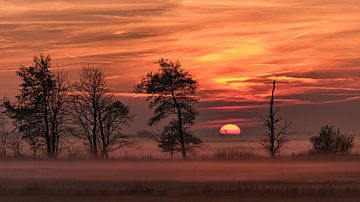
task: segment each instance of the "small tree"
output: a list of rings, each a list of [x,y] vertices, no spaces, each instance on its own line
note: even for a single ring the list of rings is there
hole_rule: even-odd
[[[149,103],[149,108],[151,109],[155,108],[154,115],[150,120],[148,124],[151,126],[158,123],[162,120],[173,116],[177,121],[176,125],[178,128],[177,133],[181,148],[181,152],[184,159],[187,159],[187,149],[185,141],[185,128],[186,128],[194,124],[194,121],[198,112],[194,109],[193,105],[197,103],[196,91],[198,86],[198,82],[192,78],[190,74],[183,69],[178,61],[174,62],[166,59],[161,59],[157,62],[160,66],[157,72],[153,73],[154,72],[149,73],[135,88],[135,92],[148,94],[147,102]]]
[[[283,126],[279,126],[281,122],[283,117],[279,116],[279,110],[274,108],[274,102],[275,104],[274,98],[276,83],[277,82],[273,81],[273,86],[270,101],[270,106],[268,115],[266,117],[265,122],[265,126],[267,130],[264,135],[264,138],[260,140],[260,142],[266,151],[268,153],[273,157],[277,155],[280,151],[283,146],[288,142],[288,137],[287,139],[289,123],[285,122]]]
[[[163,152],[169,152],[170,154],[170,158],[172,159],[174,154],[180,152],[181,152],[181,146],[180,139],[178,133],[179,133],[178,128],[179,128],[178,123],[176,120],[172,120],[167,126],[165,126],[162,132],[158,138],[156,138],[157,143],[158,141],[158,146],[160,147]],[[189,128],[184,128],[183,133],[184,131],[184,141],[187,153],[194,153],[195,149],[195,148],[199,147],[202,143],[200,139],[193,135]]]
[[[0,158],[6,157],[7,150],[8,138],[8,132],[6,128],[6,126],[8,122],[8,120],[5,112],[1,113],[0,111]]]
[[[22,152],[24,146],[23,142],[23,138],[21,134],[17,133],[13,133],[9,136],[8,147],[14,153],[14,157],[20,157],[22,156],[21,152]]]
[[[2,158],[6,157],[7,149],[8,138],[8,134],[6,132],[2,132],[1,134],[0,132],[0,158]]]
[[[320,130],[318,135],[310,138],[310,142],[312,143],[313,147],[311,151],[311,152],[315,153],[330,154],[345,153],[350,152],[354,145],[354,137],[352,136],[348,136],[341,133],[340,129],[336,129],[334,126],[326,125],[322,126]]]

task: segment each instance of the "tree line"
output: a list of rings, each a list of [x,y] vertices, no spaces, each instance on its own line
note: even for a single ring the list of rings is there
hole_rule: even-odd
[[[78,81],[70,82],[64,70],[54,65],[50,56],[42,54],[33,58],[32,66],[20,66],[16,73],[20,80],[19,91],[13,100],[4,96],[2,103],[3,111],[0,117],[0,156],[5,156],[7,147],[11,149],[15,156],[20,156],[23,146],[22,142],[25,141],[35,158],[39,151],[44,152],[48,158],[57,158],[62,150],[66,149],[75,156],[78,151],[73,145],[82,142],[86,147],[88,152],[93,159],[103,158],[108,159],[111,152],[134,143],[132,138],[122,132],[123,127],[131,125],[134,117],[129,108],[114,96],[104,74],[100,69],[89,66],[83,66],[80,71]],[[167,122],[162,131],[154,138],[162,151],[170,153],[171,158],[176,153],[180,153],[183,159],[188,158],[188,154],[194,154],[196,149],[201,145],[202,141],[192,132],[191,128],[195,123],[198,112],[194,107],[198,100],[196,93],[198,88],[198,82],[182,67],[180,62],[160,58],[156,63],[159,67],[157,71],[148,73],[134,88],[134,93],[146,94],[148,106],[153,112],[153,116],[148,120],[148,125],[153,126],[161,122]],[[284,145],[289,141],[288,136],[289,122],[284,122],[275,105],[275,96],[276,82],[273,81],[268,113],[264,121],[266,130],[260,142],[268,154],[273,157],[279,154]],[[314,153],[342,153],[350,151],[354,144],[353,137],[344,135],[339,130],[332,126],[327,125],[321,128],[319,135],[311,138]],[[69,137],[77,140],[74,144],[68,141]],[[5,129],[8,125],[12,125],[11,130]]]
[[[38,151],[43,151],[50,158],[57,158],[61,150],[61,141],[70,136],[83,142],[92,158],[109,158],[109,153],[133,143],[132,139],[120,130],[126,125],[130,125],[134,117],[129,108],[113,95],[103,73],[100,69],[87,66],[83,66],[79,74],[79,80],[70,84],[65,73],[61,68],[53,66],[52,60],[49,55],[40,54],[34,57],[32,66],[21,66],[16,73],[21,80],[19,92],[13,101],[6,97],[2,100],[2,105],[5,110],[2,114],[3,120],[0,125],[5,127],[6,117],[10,120],[14,128],[11,132],[16,132],[22,135],[17,141],[19,145],[22,138],[28,144],[35,158]],[[134,92],[148,94],[147,102],[150,108],[154,110],[154,115],[149,121],[148,125],[154,125],[165,119],[171,119],[157,139],[160,148],[164,151],[174,153],[181,152],[183,158],[187,159],[187,153],[201,143],[200,139],[193,135],[190,129],[198,113],[193,106],[197,101],[196,92],[198,84],[181,66],[180,62],[173,62],[169,60],[162,59],[158,60],[159,68],[157,72],[148,74],[135,88]],[[4,140],[0,146],[4,152],[8,143]],[[16,151],[21,151],[21,145]]]

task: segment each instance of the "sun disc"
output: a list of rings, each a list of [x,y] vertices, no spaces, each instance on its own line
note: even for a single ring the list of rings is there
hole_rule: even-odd
[[[220,135],[239,135],[241,134],[241,130],[240,129],[237,125],[231,124],[227,124],[223,126],[222,126],[220,130]]]

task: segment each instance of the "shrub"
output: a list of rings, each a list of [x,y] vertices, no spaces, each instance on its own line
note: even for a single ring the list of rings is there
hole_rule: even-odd
[[[350,152],[354,145],[354,138],[355,137],[342,134],[340,130],[335,128],[334,126],[326,125],[322,127],[321,128],[318,135],[316,136],[311,137],[310,140],[313,146],[311,152],[316,153],[330,154],[345,153]]]

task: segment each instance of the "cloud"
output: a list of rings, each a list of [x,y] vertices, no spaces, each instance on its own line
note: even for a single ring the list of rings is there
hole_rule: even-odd
[[[72,1],[58,0],[52,1],[36,0],[2,1],[0,21],[0,85],[8,87],[0,89],[0,94],[15,95],[18,85],[14,71],[21,65],[30,65],[32,57],[42,51],[49,54],[69,72],[72,81],[78,78],[78,69],[86,63],[101,68],[119,99],[133,100],[144,99],[139,95],[132,95],[132,88],[145,74],[158,68],[153,62],[161,57],[180,60],[185,68],[199,81],[200,111],[199,121],[206,123],[215,120],[247,119],[260,116],[266,112],[272,80],[277,80],[278,84],[276,91],[277,104],[284,107],[293,106],[297,107],[324,104],[341,105],[345,102],[356,102],[360,89],[360,59],[358,55],[360,45],[358,22],[358,1],[353,0],[337,1],[318,0],[310,1],[281,0],[277,1],[254,0],[254,1],[215,0],[203,1],[184,0],[180,1],[164,0],[84,1],[76,0]]]

